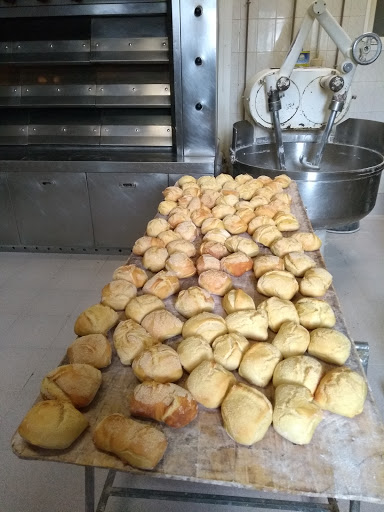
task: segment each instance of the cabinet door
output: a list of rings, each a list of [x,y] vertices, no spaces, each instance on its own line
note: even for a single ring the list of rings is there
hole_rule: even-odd
[[[12,203],[11,200],[5,172],[0,175],[0,245],[19,245],[20,241]]]
[[[161,192],[168,186],[168,175],[159,173],[140,174],[136,173],[89,173],[87,175],[94,231],[95,245],[101,247],[118,247],[127,248],[132,247],[135,241],[144,234],[147,222],[157,214],[157,207],[162,198]]]
[[[93,246],[93,238],[88,193],[85,173],[43,172],[15,172],[7,174],[22,245],[44,245],[86,247]]]

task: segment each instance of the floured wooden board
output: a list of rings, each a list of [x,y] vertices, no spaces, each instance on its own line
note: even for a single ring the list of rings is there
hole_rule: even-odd
[[[168,440],[168,448],[162,461],[153,472],[142,472],[124,464],[114,456],[99,451],[94,447],[91,436],[96,423],[109,414],[118,412],[129,416],[128,398],[138,383],[130,367],[123,366],[115,353],[111,366],[103,371],[103,384],[94,401],[88,408],[82,411],[90,421],[90,428],[68,449],[63,451],[43,450],[30,446],[16,433],[12,441],[13,450],[20,458],[53,461],[88,466],[111,468],[121,471],[151,475],[157,477],[211,483],[288,494],[366,501],[384,503],[384,427],[370,390],[362,414],[352,419],[325,412],[323,420],[318,427],[310,444],[303,446],[294,445],[280,436],[270,427],[264,439],[251,447],[244,447],[234,442],[226,433],[221,423],[220,410],[207,410],[200,405],[198,417],[185,428],[175,429],[155,423],[164,432]],[[291,184],[288,190],[293,199],[292,211],[300,221],[300,232],[312,230],[295,184]],[[253,272],[249,271],[239,278],[233,277],[234,288],[241,288],[254,298],[256,305],[267,298],[256,293],[256,281]],[[334,289],[331,287],[324,298],[330,303],[337,317],[336,329],[348,334]],[[356,351],[354,347],[346,365],[359,372],[364,373]],[[197,277],[181,280],[181,288],[185,289],[197,283]],[[181,318],[174,309],[175,295],[165,301],[167,308]],[[319,251],[310,253],[320,267],[325,265]],[[223,314],[220,297],[215,297],[215,313]],[[273,390],[271,385],[262,391],[271,399]],[[130,263],[141,264],[141,257],[131,256]],[[179,338],[175,338],[168,343],[175,347]],[[100,297],[95,295],[95,304]],[[69,345],[74,339],[67,339]]]

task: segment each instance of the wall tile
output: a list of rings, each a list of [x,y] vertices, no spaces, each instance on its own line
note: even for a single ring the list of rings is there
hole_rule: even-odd
[[[254,19],[250,19],[249,21],[248,36],[248,52],[256,52],[257,50],[257,44],[258,24],[258,20]]]
[[[296,11],[296,17],[304,17],[307,11],[309,6],[313,3],[313,0],[297,0]]]
[[[361,16],[365,17],[365,15],[367,8],[367,0],[351,0],[350,15],[353,16]]]
[[[251,0],[250,4],[249,13],[249,18],[252,19],[257,19],[259,14],[259,0]]]
[[[241,4],[242,2],[235,0],[233,3],[232,15],[232,19],[234,20],[238,20],[241,19]]]
[[[239,45],[239,51],[241,52],[245,52],[246,48],[246,42],[247,26],[247,22],[245,19],[241,19],[243,20],[240,20],[240,26]]]
[[[333,68],[335,66],[336,56],[336,51],[327,51],[326,54],[324,65],[327,67]]]
[[[255,52],[249,52],[247,56],[246,65],[246,79],[247,81],[253,76],[256,74],[257,68],[258,54]]]
[[[225,20],[231,20],[232,22],[233,16],[233,0],[220,0],[218,3],[218,7],[219,19],[220,21]]]
[[[232,25],[232,37],[231,46],[232,52],[239,52],[240,50],[240,20],[233,20]]]
[[[276,17],[277,5],[277,0],[259,0],[259,10],[258,17],[261,18],[271,18],[275,19]]]
[[[290,47],[291,29],[293,20],[292,19],[276,19],[275,35],[275,39],[274,50],[277,51],[288,51]]]
[[[277,18],[292,18],[293,16],[294,4],[294,0],[277,0],[276,15]]]
[[[275,33],[275,19],[259,19],[258,22],[258,40],[257,38],[258,51],[263,52],[273,51],[274,47]]]

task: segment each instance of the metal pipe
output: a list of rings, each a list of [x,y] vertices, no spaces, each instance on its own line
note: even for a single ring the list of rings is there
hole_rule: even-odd
[[[277,153],[279,164],[279,168],[282,170],[286,170],[285,155],[284,147],[283,145],[282,134],[278,110],[273,110],[272,113],[273,122],[275,134]]]
[[[320,146],[312,163],[311,166],[318,168],[320,167],[320,163],[322,159],[326,143],[327,143],[329,135],[333,126],[337,113],[337,111],[331,111],[325,130],[324,130],[320,144]]]

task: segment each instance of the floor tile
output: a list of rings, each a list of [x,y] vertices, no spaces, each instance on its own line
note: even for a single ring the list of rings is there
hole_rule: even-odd
[[[19,392],[27,382],[35,370],[39,365],[45,353],[44,349],[17,347],[13,346],[11,347],[4,347],[0,348],[0,392],[6,390],[14,392]]]
[[[64,313],[59,315],[37,314],[27,314],[20,317],[11,327],[2,338],[1,343],[1,347],[13,347],[44,348],[48,348],[55,338],[66,321],[68,315]]]
[[[32,289],[24,288],[26,289],[17,289],[2,287],[0,287],[0,313],[23,314],[28,309],[34,298],[38,295],[39,291],[34,288]]]

